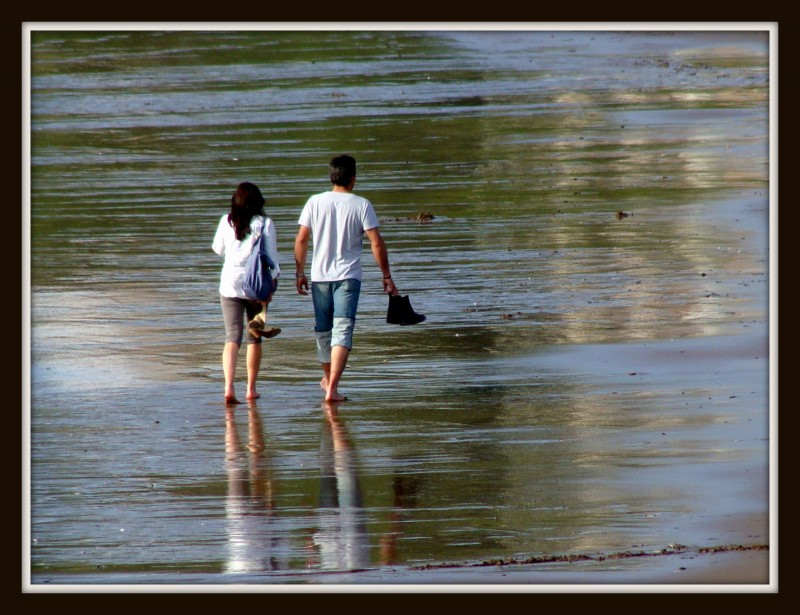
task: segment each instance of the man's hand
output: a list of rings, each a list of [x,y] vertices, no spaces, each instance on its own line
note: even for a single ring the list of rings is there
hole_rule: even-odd
[[[308,295],[308,279],[304,274],[300,274],[300,275],[296,277],[296,286],[299,294],[304,295]]]
[[[396,295],[400,293],[394,282],[392,278],[383,278],[383,286],[384,292],[389,293],[387,294]]]

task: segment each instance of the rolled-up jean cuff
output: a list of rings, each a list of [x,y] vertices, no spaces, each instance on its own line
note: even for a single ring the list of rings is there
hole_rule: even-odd
[[[353,332],[355,323],[355,318],[335,317],[334,316],[331,342],[331,346],[343,346],[350,350],[352,349]]]
[[[323,332],[315,331],[315,335],[317,347],[317,354],[319,362],[325,364],[329,364],[331,361],[331,347],[332,331],[325,331]]]
[[[315,331],[315,335],[317,347],[317,353],[320,363],[331,363],[331,350],[332,346],[342,346],[350,350],[352,349],[352,341],[355,319],[334,317],[333,322],[333,329],[328,331]]]

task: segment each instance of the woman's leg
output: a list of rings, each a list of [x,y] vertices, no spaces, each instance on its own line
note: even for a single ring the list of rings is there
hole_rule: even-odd
[[[238,355],[243,333],[246,303],[238,299],[221,296],[221,305],[226,334],[222,357],[222,362],[224,378],[224,395],[227,403],[237,403],[234,386]]]
[[[234,342],[226,342],[224,346],[222,360],[225,385],[224,393],[226,402],[233,403],[237,401],[235,395],[234,385],[236,368],[239,346],[239,344]]]
[[[246,342],[246,355],[247,385],[246,400],[252,400],[256,399],[260,396],[256,391],[256,387],[262,356],[261,340],[259,336],[251,336],[248,331]],[[266,314],[262,310],[266,308],[260,302],[249,301],[242,303],[245,307],[245,316],[248,321],[251,321],[260,314]]]
[[[256,391],[257,380],[262,360],[262,344],[258,343],[248,343],[247,348],[246,360],[247,366],[247,388],[246,399],[251,400],[256,399],[261,396]]]

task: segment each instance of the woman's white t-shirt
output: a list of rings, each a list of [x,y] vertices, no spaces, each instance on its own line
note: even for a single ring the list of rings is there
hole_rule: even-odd
[[[249,232],[242,241],[236,239],[235,231],[228,221],[228,214],[224,214],[221,218],[211,247],[215,253],[225,258],[220,279],[219,291],[222,296],[231,297],[246,298],[242,288],[245,271],[245,265],[253,244],[253,230],[265,223],[265,236],[267,252],[276,267],[272,275],[276,280],[280,275],[280,269],[277,248],[276,234],[274,224],[269,217],[255,216],[251,220]]]
[[[311,282],[327,282],[362,278],[361,256],[364,231],[380,226],[378,218],[369,200],[351,193],[328,191],[312,196],[306,203],[300,216],[298,223],[311,229],[313,240]]]

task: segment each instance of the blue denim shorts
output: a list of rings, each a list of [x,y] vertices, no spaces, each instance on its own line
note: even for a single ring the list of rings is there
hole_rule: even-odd
[[[312,282],[311,287],[312,300],[315,314],[315,331],[320,362],[326,363],[330,362],[330,350],[331,346],[337,345],[352,349],[352,338],[360,294],[361,281],[356,279],[347,279],[342,281],[330,282]]]

